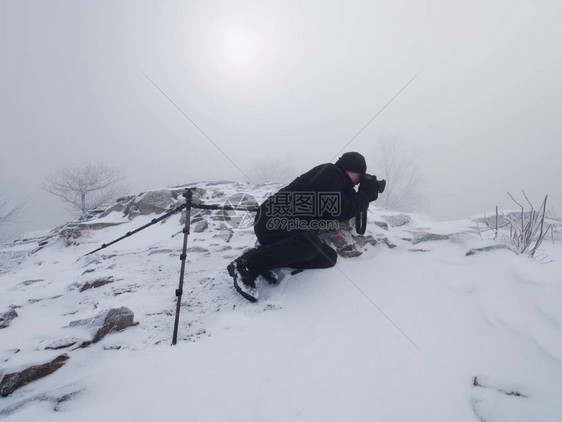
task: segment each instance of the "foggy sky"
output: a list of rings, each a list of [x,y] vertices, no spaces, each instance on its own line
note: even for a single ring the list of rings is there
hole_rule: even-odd
[[[182,2],[114,1],[5,1],[0,2],[0,181],[15,202],[26,201],[26,211],[12,230],[46,229],[69,218],[58,200],[40,189],[44,175],[60,167],[99,162],[124,168],[127,174],[126,184],[131,193],[201,180],[244,180],[256,161],[280,156],[292,165],[296,176],[317,164],[334,160],[342,148],[415,74],[419,75],[346,149],[372,157],[377,155],[376,141],[382,137],[398,137],[417,150],[423,181],[423,191],[429,205],[428,214],[438,219],[462,218],[497,206],[515,208],[506,192],[519,193],[523,188],[535,202],[548,193],[553,207],[562,211],[560,156],[562,152],[562,47],[559,20],[562,8],[559,1],[204,1]],[[153,80],[213,141],[209,141],[145,76]]]

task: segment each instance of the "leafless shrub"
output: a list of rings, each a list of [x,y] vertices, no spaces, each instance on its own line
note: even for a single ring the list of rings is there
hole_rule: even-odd
[[[546,210],[548,195],[546,195],[539,208],[536,210],[523,190],[523,195],[531,210],[525,210],[525,207],[519,202],[508,192],[511,199],[521,208],[521,212],[515,212],[499,213],[496,206],[495,221],[490,219],[484,213],[484,221],[487,228],[481,231],[481,238],[483,232],[490,231],[494,231],[494,240],[501,236],[511,249],[518,254],[526,254],[537,259],[541,262],[546,263],[551,261],[547,255],[541,252],[539,248],[549,231],[551,232],[553,244],[554,242],[554,226],[551,224],[547,224],[545,220],[549,218],[549,214]]]
[[[507,215],[510,222],[510,240],[518,253],[526,253],[534,257],[537,251],[549,230],[552,230],[552,225],[545,226],[545,219],[547,216],[546,207],[548,195],[547,194],[538,210],[536,210],[528,198],[524,191],[522,191],[524,197],[530,207],[530,212],[525,212],[525,207],[521,204],[508,192],[509,197],[521,208],[520,218],[517,218],[513,215]]]

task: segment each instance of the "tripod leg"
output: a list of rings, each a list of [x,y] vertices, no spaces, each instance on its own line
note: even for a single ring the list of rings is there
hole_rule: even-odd
[[[179,286],[176,292],[177,300],[175,320],[172,343],[172,345],[176,345],[177,341],[177,337],[181,304],[181,299],[183,291],[183,287],[185,268],[186,254],[187,244],[190,226],[191,208],[192,193],[189,189],[184,195],[186,199],[186,215],[185,224],[183,230],[184,235],[182,252],[180,256],[181,264]]]

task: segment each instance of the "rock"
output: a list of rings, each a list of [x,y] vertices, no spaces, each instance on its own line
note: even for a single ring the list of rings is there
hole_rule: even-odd
[[[407,224],[411,222],[411,218],[407,215],[403,214],[399,214],[397,215],[387,216],[383,216],[384,220],[392,227],[399,227]]]
[[[19,316],[13,307],[10,310],[0,315],[0,329],[9,327],[11,321],[17,317]]]
[[[127,196],[120,197],[116,199],[116,201],[117,203],[126,204],[128,203],[136,197],[133,195],[125,195]]]
[[[24,284],[22,285],[28,286],[35,283],[40,282],[45,280],[43,279],[29,279],[31,280],[26,280],[19,284]]]
[[[157,250],[153,250],[149,253],[149,257],[151,255],[167,253],[170,254],[174,252],[172,249],[155,249]]]
[[[23,407],[33,402],[51,402],[53,411],[58,412],[64,409],[65,404],[76,397],[84,391],[82,390],[76,390],[76,386],[68,385],[59,389],[48,391],[50,392],[37,395],[29,396],[24,399],[9,405],[0,410],[0,417],[6,417],[18,411]]]
[[[100,287],[107,284],[114,283],[113,277],[109,276],[111,277],[100,278],[92,281],[87,282],[83,284],[80,290],[80,292],[82,292],[89,289],[96,288]]]
[[[396,247],[397,247],[397,245],[393,243],[387,238],[386,237],[380,240],[384,243],[390,248],[388,249],[392,249]]]
[[[101,230],[106,228],[123,224],[123,222],[104,222],[90,221],[92,222],[88,222],[82,223],[78,225],[78,229],[83,230]]]
[[[157,191],[149,191],[138,197],[134,200],[134,204],[141,214],[145,215],[153,213],[161,213],[168,210],[170,207],[175,205],[175,201],[172,194],[169,190],[159,190]]]
[[[92,341],[94,344],[102,339],[108,334],[112,332],[122,331],[124,329],[134,325],[134,316],[133,312],[129,309],[125,307],[115,308],[108,311],[106,315],[104,320],[103,325],[96,333]]]
[[[102,213],[98,216],[101,218],[105,217],[111,213],[112,212],[123,212],[125,208],[125,203],[126,201],[119,202],[119,200],[117,200],[118,202],[112,206],[108,208]]]
[[[80,238],[83,234],[83,230],[77,227],[69,227],[71,228],[66,228],[60,231],[59,236],[64,241],[65,245],[65,246],[69,246],[77,244],[76,239]]]
[[[191,218],[191,224],[194,224],[204,220],[203,216],[200,214],[196,214],[198,215],[192,215]],[[185,224],[185,220],[184,219],[183,224]]]
[[[198,233],[202,232],[208,228],[208,224],[206,220],[202,220],[192,225],[191,230],[191,232]]]
[[[356,248],[350,247],[344,247],[346,248],[341,248],[337,249],[337,253],[341,256],[345,258],[351,258],[359,256],[363,253],[362,252],[355,249]]]
[[[193,224],[203,220],[203,215],[211,215],[211,210],[203,209],[199,209],[197,214],[195,214],[193,209],[192,208],[190,216],[190,220],[191,224]],[[181,213],[179,221],[181,225],[185,225],[186,215],[186,210],[184,209]]]
[[[386,230],[388,230],[389,226],[388,227],[388,223],[385,222],[375,221],[374,224]]]
[[[52,342],[44,348],[47,350],[56,350],[65,348],[70,347],[77,343],[81,341],[80,339],[73,337],[69,338],[66,338],[57,340]]]
[[[358,236],[353,236],[353,240],[355,244],[356,245],[360,247],[365,247],[367,243],[373,246],[376,246],[378,242],[372,235],[362,236],[364,235],[360,235]]]
[[[506,245],[500,244],[496,245],[488,246],[485,247],[479,248],[474,248],[470,250],[466,253],[466,256],[470,256],[473,255],[478,252],[482,252],[494,250],[503,249],[510,249]]]
[[[233,235],[233,231],[231,230],[227,230],[220,233],[216,233],[218,234],[213,235],[213,238],[218,238],[222,239],[227,243],[230,241]]]
[[[211,215],[211,219],[214,221],[222,222],[231,220],[231,217],[225,212],[218,214],[218,213]]]
[[[451,236],[447,234],[423,233],[419,233],[421,234],[416,234],[412,240],[412,244],[415,244],[423,242],[430,241],[448,240]]]
[[[209,250],[205,248],[197,246],[195,246],[187,248],[186,252],[189,253],[202,253],[209,252]]]
[[[62,367],[69,358],[69,355],[63,354],[49,362],[39,365],[32,366],[20,372],[10,373],[5,375],[0,383],[0,396],[5,397],[9,395],[17,389],[33,381],[49,375]]]
[[[120,331],[131,326],[137,325],[139,323],[134,323],[134,315],[132,311],[124,306],[120,308],[114,308],[100,313],[94,317],[82,320],[73,321],[68,325],[71,327],[85,327],[92,335],[92,340],[83,343],[81,347],[85,347],[92,343],[95,343],[101,340],[110,333]]]

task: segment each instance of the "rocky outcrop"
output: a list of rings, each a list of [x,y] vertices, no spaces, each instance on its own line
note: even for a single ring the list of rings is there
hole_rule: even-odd
[[[143,215],[154,213],[161,213],[168,210],[176,204],[171,191],[167,190],[160,190],[156,191],[149,191],[137,197],[133,203],[140,213]]]
[[[5,397],[9,395],[19,388],[30,383],[31,382],[46,376],[61,368],[69,358],[69,356],[65,354],[59,356],[52,361],[39,365],[32,366],[23,370],[23,371],[6,374],[0,383],[0,396]]]

